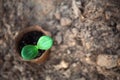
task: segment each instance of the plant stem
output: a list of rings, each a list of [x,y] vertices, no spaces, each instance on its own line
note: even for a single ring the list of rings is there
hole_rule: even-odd
[[[38,50],[38,46],[36,45],[35,46]]]

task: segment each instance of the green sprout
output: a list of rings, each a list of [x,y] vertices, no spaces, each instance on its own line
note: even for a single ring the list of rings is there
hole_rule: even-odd
[[[37,56],[39,53],[38,54],[39,50],[38,52],[39,49],[43,50],[47,50],[51,48],[53,44],[53,39],[51,37],[47,36],[43,36],[39,38],[37,44],[35,45],[27,45],[22,48],[21,55],[24,60],[30,60],[36,58],[34,57],[38,57]]]
[[[38,48],[42,50],[49,50],[47,49],[51,48],[51,47],[53,43],[53,39],[52,41],[51,37],[47,36],[43,36],[38,40],[37,44]]]

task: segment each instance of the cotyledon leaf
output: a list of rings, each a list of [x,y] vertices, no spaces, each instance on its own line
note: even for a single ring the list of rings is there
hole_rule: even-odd
[[[51,48],[53,44],[53,39],[49,36],[44,36],[40,37],[37,43],[38,49],[45,50],[47,50]]]
[[[30,60],[35,58],[38,54],[38,48],[36,46],[32,45],[27,45],[23,47],[21,53],[22,58],[25,60]]]

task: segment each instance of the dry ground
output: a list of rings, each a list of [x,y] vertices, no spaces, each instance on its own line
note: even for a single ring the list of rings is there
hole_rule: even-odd
[[[0,80],[120,80],[120,0],[0,0]],[[54,39],[54,45],[51,50],[51,54],[48,61],[42,64],[34,64],[28,63],[18,60],[15,54],[14,46],[14,40],[19,31],[26,27],[32,26],[35,25],[40,25],[46,30],[51,32]]]

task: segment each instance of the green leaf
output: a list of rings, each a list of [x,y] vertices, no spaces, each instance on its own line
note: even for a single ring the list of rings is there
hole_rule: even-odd
[[[21,53],[22,58],[25,60],[30,60],[35,58],[38,54],[38,48],[36,46],[32,45],[27,45],[23,47]]]
[[[45,50],[47,50],[51,48],[53,44],[53,39],[51,37],[47,36],[43,36],[41,37],[40,37],[37,43],[38,49]]]

